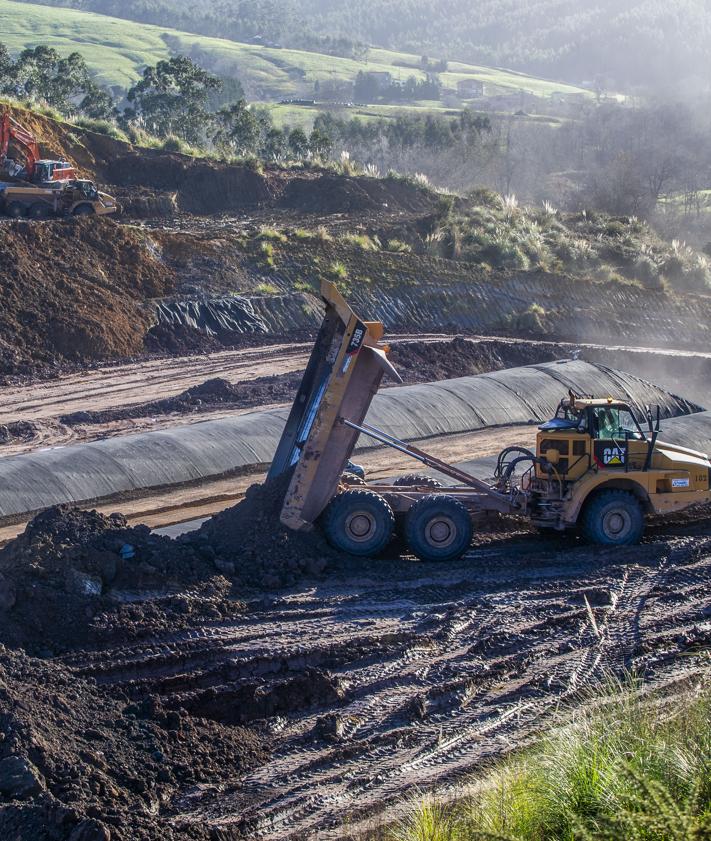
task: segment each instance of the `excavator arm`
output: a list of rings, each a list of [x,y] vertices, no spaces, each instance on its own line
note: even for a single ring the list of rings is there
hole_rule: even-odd
[[[26,177],[28,181],[34,181],[37,164],[41,159],[41,153],[37,140],[33,133],[26,129],[22,125],[12,118],[8,110],[4,110],[0,116],[0,165],[8,155],[11,140],[22,149],[25,157],[25,165]],[[73,179],[77,176],[74,168],[64,161],[49,161],[49,176],[47,180],[62,181]]]
[[[8,111],[4,111],[0,119],[0,159],[7,157],[11,140],[21,146],[26,158],[25,166],[29,180],[32,179],[36,163],[41,157],[38,144],[33,134],[24,128],[11,117]]]

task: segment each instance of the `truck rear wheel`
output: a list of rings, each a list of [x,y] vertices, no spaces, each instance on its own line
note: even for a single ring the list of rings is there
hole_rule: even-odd
[[[25,212],[25,206],[20,202],[16,201],[12,201],[7,204],[6,213],[9,217],[17,219],[23,216]]]
[[[410,509],[407,515],[405,525],[405,536],[408,547],[417,557],[424,561],[447,561],[457,559],[465,553],[471,544],[473,533],[473,526],[468,510],[457,500],[442,493],[421,498]]]
[[[619,546],[638,544],[644,532],[644,513],[640,502],[632,493],[618,489],[600,490],[590,498],[583,510],[580,524],[583,537],[587,542],[598,545]]]
[[[400,477],[394,481],[393,486],[398,487],[417,487],[435,490],[442,488],[441,483],[429,476],[418,474],[409,474]]]
[[[38,220],[46,218],[49,214],[49,209],[47,205],[42,202],[36,202],[29,207],[28,216],[33,219]]]
[[[385,548],[392,538],[395,525],[395,518],[391,507],[384,498],[370,491],[360,490],[350,490],[339,494],[331,501],[323,515],[323,528],[329,542],[335,548],[353,555],[364,557],[375,556]]]

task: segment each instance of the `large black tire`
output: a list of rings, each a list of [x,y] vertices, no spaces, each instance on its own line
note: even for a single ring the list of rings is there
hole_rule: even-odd
[[[409,474],[400,477],[394,481],[393,486],[400,487],[419,487],[434,490],[442,489],[442,484],[435,479],[429,476],[418,474]]]
[[[322,522],[324,531],[328,540],[335,548],[355,556],[370,557],[379,554],[392,539],[395,523],[393,511],[385,499],[372,491],[360,490],[349,490],[337,495],[330,503],[324,513]]]
[[[18,201],[12,201],[7,204],[5,212],[9,217],[17,219],[25,215],[25,205]]]
[[[76,216],[81,216],[90,215],[94,213],[94,208],[89,204],[81,204],[74,208],[73,215]]]
[[[633,545],[639,543],[643,535],[645,527],[644,513],[640,502],[632,493],[618,489],[599,490],[586,502],[580,518],[580,529],[583,537],[587,542],[598,545],[613,546]]]
[[[29,207],[28,216],[32,219],[39,220],[47,218],[49,214],[49,207],[43,202],[36,202]]]
[[[348,486],[355,487],[366,487],[367,483],[363,477],[345,470],[341,477],[341,483]]]
[[[420,499],[411,507],[407,515],[405,525],[405,539],[410,550],[423,561],[449,561],[461,557],[471,545],[473,530],[472,520],[467,510],[458,500],[444,494],[433,494]]]

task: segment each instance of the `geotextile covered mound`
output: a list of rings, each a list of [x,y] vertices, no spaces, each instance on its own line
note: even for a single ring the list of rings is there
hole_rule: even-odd
[[[183,710],[166,710],[153,695],[132,704],[118,693],[109,694],[58,665],[46,663],[0,647],[0,838],[12,841],[166,841],[211,839],[210,830],[197,825],[177,828],[169,819],[171,800],[189,788],[223,779],[226,767],[237,778],[267,756],[263,741],[254,731],[235,726],[227,727],[189,715]]]

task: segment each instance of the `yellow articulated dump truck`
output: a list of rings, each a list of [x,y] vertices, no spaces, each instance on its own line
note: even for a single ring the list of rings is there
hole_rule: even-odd
[[[27,217],[37,220],[61,216],[106,215],[118,213],[119,207],[115,199],[106,193],[100,192],[92,181],[84,179],[76,179],[67,181],[56,182],[51,185],[35,186],[28,184],[10,184],[0,185],[0,211],[13,218]]]
[[[367,423],[366,415],[385,372],[399,379],[387,357],[388,347],[382,344],[383,324],[359,319],[333,285],[325,281],[320,292],[326,306],[325,317],[268,476],[272,479],[293,470],[281,513],[281,523],[297,531],[321,527],[332,545],[355,556],[377,556],[399,531],[414,554],[424,560],[454,560],[470,547],[475,520],[491,511],[520,516],[542,529],[578,529],[586,540],[598,545],[619,546],[638,543],[643,536],[646,515],[674,513],[694,505],[711,502],[711,462],[708,455],[660,441],[659,411],[648,410],[641,423],[629,403],[610,397],[564,396],[555,417],[539,427],[535,452],[519,447],[507,448],[499,456],[495,479],[490,484]],[[434,491],[427,477],[402,484],[353,485],[343,476],[360,435],[394,449],[449,478],[453,485]]]

